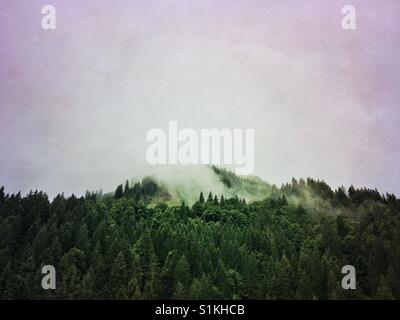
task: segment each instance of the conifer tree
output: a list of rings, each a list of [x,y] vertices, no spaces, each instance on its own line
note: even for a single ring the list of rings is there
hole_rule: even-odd
[[[119,199],[123,197],[123,188],[122,183],[120,186],[119,184],[115,192],[115,199]]]
[[[199,203],[201,204],[205,202],[203,194],[203,192],[201,192],[199,198]]]

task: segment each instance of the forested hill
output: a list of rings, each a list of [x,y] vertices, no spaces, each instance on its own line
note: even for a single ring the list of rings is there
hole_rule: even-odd
[[[86,197],[95,195],[97,200],[106,197],[114,197],[116,192],[117,198],[123,195],[137,197],[144,194],[148,197],[141,197],[142,199],[155,203],[162,201],[170,205],[179,205],[182,201],[189,205],[193,205],[198,200],[200,192],[207,192],[211,191],[215,194],[219,196],[244,198],[248,201],[260,200],[266,197],[272,190],[272,186],[255,176],[237,176],[232,172],[225,169],[214,166],[180,166],[167,173],[162,171],[152,176],[148,176],[139,181],[127,181],[116,188],[118,189],[104,194],[101,192],[87,192]]]
[[[59,299],[201,299],[369,299],[400,299],[400,200],[393,195],[382,195],[377,190],[349,188],[333,190],[324,182],[310,179],[291,182],[279,188],[251,178],[244,180],[225,170],[213,168],[230,194],[220,194],[213,190],[203,190],[193,204],[180,203],[176,205],[178,193],[150,178],[131,184],[119,185],[112,194],[88,193],[83,197],[57,195],[51,202],[44,192],[33,192],[23,197],[19,194],[7,194],[2,186],[0,190],[0,299],[34,299],[38,298]],[[43,290],[41,286],[41,269],[42,265],[54,265],[57,273],[57,290]],[[341,267],[349,264],[355,266],[357,278],[357,290],[343,290],[341,286]],[[246,201],[246,194],[257,194],[260,200]]]

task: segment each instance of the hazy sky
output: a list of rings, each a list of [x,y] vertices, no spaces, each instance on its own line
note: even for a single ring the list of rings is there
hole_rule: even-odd
[[[255,132],[255,174],[272,183],[287,182],[293,177],[313,177],[323,179],[333,186],[344,185],[366,186],[400,194],[400,125],[400,4],[398,0],[294,1],[204,0],[112,1],[0,0],[0,185],[4,184],[8,192],[42,189],[53,195],[60,192],[81,193],[88,189],[110,190],[126,178],[151,173],[154,168],[146,164],[146,132],[152,128],[167,128],[169,120],[177,120],[179,128],[253,128]],[[347,3],[356,7],[358,30],[346,31],[341,28],[341,7]],[[41,7],[46,4],[53,4],[57,11],[57,30],[48,31],[41,29]]]

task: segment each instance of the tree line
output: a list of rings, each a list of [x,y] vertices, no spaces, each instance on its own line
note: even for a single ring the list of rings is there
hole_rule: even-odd
[[[173,207],[162,201],[150,206],[148,201],[161,190],[155,181],[147,179],[130,187],[128,183],[118,186],[114,195],[106,197],[88,191],[84,197],[58,195],[51,202],[44,192],[35,191],[23,196],[19,194],[5,194],[4,186],[0,190],[0,299],[400,299],[400,201],[392,194],[383,195],[375,190],[353,188],[332,190],[325,182],[312,179],[293,181],[279,188],[273,187],[270,193],[262,200],[249,203],[237,196],[226,198],[209,193],[199,195],[199,199],[191,207],[185,203]],[[57,290],[43,290],[41,286],[41,269],[42,265],[53,265],[57,272]],[[356,268],[357,290],[343,290],[341,286],[341,267],[350,264]]]

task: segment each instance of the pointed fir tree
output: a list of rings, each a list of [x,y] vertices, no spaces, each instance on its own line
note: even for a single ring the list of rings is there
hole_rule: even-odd
[[[115,199],[119,199],[123,197],[123,188],[122,184],[120,185],[118,185],[118,187],[116,189],[114,197]]]
[[[201,192],[199,198],[199,203],[202,204],[206,201],[205,200],[204,197],[203,192]]]

